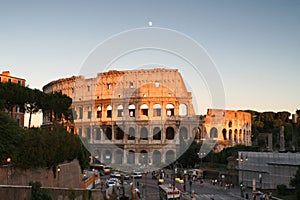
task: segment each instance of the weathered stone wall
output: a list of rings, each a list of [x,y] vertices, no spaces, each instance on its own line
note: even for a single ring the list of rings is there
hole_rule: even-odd
[[[52,188],[42,187],[42,189],[46,189],[51,196],[53,200],[69,200],[70,195],[72,192],[76,196],[75,200],[104,200],[104,196],[102,192],[99,190],[88,190],[80,189],[58,188]],[[0,185],[0,200],[30,200],[31,198],[31,187],[29,186],[6,186]]]
[[[54,187],[77,188],[81,188],[81,171],[80,166],[77,160],[75,160],[69,163],[64,163],[59,165],[60,169],[60,173],[56,172],[56,176],[55,177],[52,171],[46,168],[34,169],[22,170],[7,166],[3,166],[0,170],[0,185],[19,185],[28,186],[30,181],[38,181],[45,187]]]

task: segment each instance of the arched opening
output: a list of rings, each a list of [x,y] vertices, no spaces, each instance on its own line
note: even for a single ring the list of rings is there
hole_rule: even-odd
[[[161,129],[159,127],[155,127],[153,130],[153,140],[161,140]]]
[[[129,116],[131,117],[135,117],[135,105],[134,104],[130,104],[128,108],[129,110]]]
[[[226,133],[227,135],[227,130],[224,128],[222,131],[224,141],[225,140],[227,140],[227,136]]]
[[[168,127],[166,130],[166,139],[171,140],[175,139],[174,138],[174,134],[175,136],[174,132],[174,128],[172,127]]]
[[[236,128],[234,131],[234,141],[237,142],[238,142],[238,132]]]
[[[187,139],[188,137],[188,129],[185,127],[181,127],[180,130],[180,135],[183,139]]]
[[[148,140],[148,131],[146,127],[142,127],[140,134],[140,139],[143,140]]]
[[[94,126],[95,134],[94,132],[95,136],[95,140],[101,140],[101,134],[102,130],[101,127],[97,127],[99,126],[95,127]]]
[[[121,129],[123,128],[117,127],[116,134],[116,140],[123,140],[124,136],[124,131]]]
[[[112,131],[111,127],[107,127],[106,130],[105,134],[107,139],[110,140],[112,139]]]
[[[242,135],[242,130],[240,128],[239,133],[239,141],[241,144],[243,140]]]
[[[117,117],[122,117],[123,115],[123,105],[119,105],[117,109]]]
[[[161,116],[161,105],[159,104],[154,104],[153,109],[153,117],[157,117]]]
[[[134,164],[135,162],[135,152],[131,150],[130,150],[128,154],[128,164]]]
[[[140,161],[141,165],[142,165],[144,166],[148,164],[148,152],[146,150],[142,150],[140,154]]]
[[[130,127],[129,130],[128,140],[135,140],[135,129],[132,127]]]
[[[91,128],[90,127],[86,127],[86,137],[87,141],[90,141],[91,139]]]
[[[172,104],[167,104],[166,107],[166,114],[168,117],[173,116],[174,116],[174,105]]]
[[[213,127],[212,127],[210,131],[210,138],[218,138],[218,132],[217,128]]]
[[[112,118],[112,107],[113,106],[109,105],[107,107],[107,118]]]
[[[182,116],[186,116],[188,113],[187,105],[185,104],[180,104],[179,107],[179,115]]]
[[[122,151],[118,149],[115,153],[115,164],[122,164],[123,162],[123,151]]]
[[[194,127],[192,131],[193,135],[195,139],[201,139],[201,129],[197,128],[199,127]]]
[[[246,140],[246,133],[244,128],[243,130],[243,141],[245,144]]]
[[[158,165],[161,164],[161,155],[160,151],[156,150],[153,152],[153,163],[154,165]]]
[[[230,128],[229,133],[229,139],[231,142],[232,138],[232,130]]]
[[[102,110],[101,106],[98,106],[97,109],[97,118],[101,118],[102,116]]]
[[[175,154],[173,150],[168,150],[166,153],[166,163],[172,163],[175,159]]]
[[[232,126],[232,121],[229,121],[228,126],[230,129]]]
[[[140,110],[141,108],[141,115],[148,116],[148,105],[146,104],[142,104],[144,105],[141,105]]]

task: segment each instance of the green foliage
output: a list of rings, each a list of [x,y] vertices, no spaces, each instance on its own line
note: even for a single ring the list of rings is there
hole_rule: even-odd
[[[53,129],[28,129],[26,132],[24,141],[19,145],[17,161],[19,161],[14,164],[20,168],[25,169],[32,168],[47,167],[56,171],[56,167],[59,163],[63,163],[65,161],[71,161],[75,159],[78,159],[82,169],[88,167],[88,161],[89,153],[84,147],[79,137],[73,133],[69,133],[61,126],[58,125],[53,127]]]
[[[297,199],[298,199],[300,200],[300,167],[298,167],[298,169],[296,173],[294,178],[292,179],[291,180],[290,185],[294,187],[295,187],[296,191],[296,193]]]
[[[52,198],[48,191],[46,189],[42,189],[41,187],[41,183],[39,182],[31,182],[28,184],[32,187],[31,190],[31,200],[52,200]]]
[[[75,192],[72,188],[70,189],[69,190],[68,196],[69,200],[75,200],[76,196],[76,193]]]
[[[8,157],[12,158],[12,163],[13,165],[16,161],[17,156],[19,152],[19,148],[22,143],[23,143],[25,138],[24,131],[24,130],[19,127],[18,126],[15,121],[10,118],[7,114],[0,111],[0,139],[1,137],[0,144],[0,156],[1,162],[3,165]]]
[[[283,184],[279,184],[281,185],[277,185],[277,191],[279,195],[286,195],[287,193],[287,186]]]

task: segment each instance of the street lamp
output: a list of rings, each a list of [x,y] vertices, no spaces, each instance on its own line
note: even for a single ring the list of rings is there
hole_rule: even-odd
[[[61,170],[60,166],[57,167],[58,179],[58,188],[59,186],[59,175]]]
[[[200,168],[202,168],[202,162],[203,158],[207,155],[206,154],[205,152],[199,152],[197,153],[199,158],[200,158]]]
[[[245,186],[244,183],[244,179],[243,175],[244,167],[245,162],[248,161],[248,158],[246,154],[244,157],[243,153],[241,153],[239,158],[237,158],[237,160],[239,163],[239,171],[241,171],[241,181],[240,185],[241,191],[241,197],[244,197]]]
[[[10,169],[10,164],[12,160],[9,156],[6,160],[7,164],[7,184],[8,186],[9,177],[11,172]]]
[[[259,174],[259,178],[260,188],[260,192],[262,189],[262,174]]]

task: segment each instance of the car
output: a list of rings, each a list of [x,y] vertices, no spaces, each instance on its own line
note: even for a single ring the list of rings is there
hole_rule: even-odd
[[[105,166],[103,171],[104,171],[105,176],[106,175],[109,175],[111,172],[111,167],[107,166]]]
[[[128,174],[121,174],[121,177],[124,177],[124,180],[129,180],[130,179],[130,175]]]
[[[116,184],[116,182],[111,180],[108,180],[106,183],[107,188],[108,187],[115,186]]]
[[[110,177],[115,178],[121,178],[121,174],[119,172],[113,171],[115,172],[110,173]]]
[[[131,177],[137,179],[143,178],[142,177],[142,173],[140,172],[133,172],[135,173],[131,174]]]

